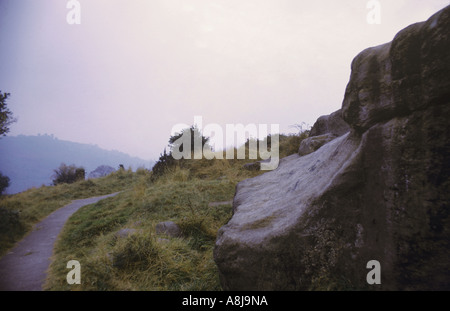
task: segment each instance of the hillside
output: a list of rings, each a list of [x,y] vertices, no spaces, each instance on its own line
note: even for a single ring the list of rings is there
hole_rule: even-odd
[[[69,219],[60,235],[55,247],[45,289],[58,290],[220,290],[218,272],[213,259],[213,248],[218,229],[228,221],[232,214],[232,202],[236,185],[239,181],[259,175],[264,172],[246,167],[253,160],[209,160],[204,159],[193,161],[175,161],[156,177],[152,171],[139,169],[134,172],[130,170],[119,170],[105,177],[49,187],[34,188],[17,194],[0,197],[0,256],[31,230],[36,223],[55,210],[67,204],[72,200],[120,192],[116,197],[80,209]],[[83,280],[81,285],[70,286],[65,282],[67,257],[74,258],[83,263]],[[297,145],[307,136],[306,132],[301,135],[280,136],[280,158],[292,153]],[[175,237],[162,232],[158,228],[167,221],[175,223],[181,233]]]
[[[108,151],[94,145],[84,144],[61,140],[57,139],[50,135],[30,136],[21,135],[14,137],[4,137],[0,139],[0,172],[11,179],[11,186],[5,191],[9,194],[17,193],[33,187],[38,187],[42,185],[48,185],[52,183],[52,178],[53,170],[59,167],[60,163],[65,163],[69,165],[73,164],[84,167],[86,171],[86,176],[100,165],[108,165],[117,169],[121,163],[126,168],[131,167],[136,170],[139,166],[151,169],[153,162],[148,160],[139,159],[118,151]]]
[[[105,177],[49,187],[34,188],[17,194],[0,197],[0,255],[5,253],[16,242],[29,232],[34,225],[55,210],[75,199],[88,198],[120,191],[119,196],[79,209],[67,222],[55,246],[55,251],[47,280],[46,290],[203,290],[220,289],[218,274],[212,256],[217,230],[230,219],[232,211],[231,203],[237,182],[261,174],[261,171],[248,170],[242,165],[249,160],[201,160],[185,162],[183,168],[177,165],[155,180],[151,171],[139,169],[135,172],[128,170],[119,170]],[[66,268],[63,264],[68,256],[83,262],[83,283],[72,288],[65,280]],[[158,223],[170,220],[179,226],[182,237],[173,237],[157,232]],[[128,236],[122,236],[122,232],[133,233]]]
[[[56,241],[43,290],[55,291],[253,291],[448,291],[450,287],[450,191],[450,75],[450,5],[423,22],[413,24],[400,31],[391,42],[364,49],[351,62],[351,73],[340,109],[317,120],[311,130],[292,135],[268,136],[256,143],[279,151],[279,166],[271,171],[263,171],[261,154],[257,161],[237,158],[238,150],[250,155],[250,140],[238,149],[227,149],[236,156],[227,160],[224,150],[221,158],[179,159],[164,150],[153,169],[119,170],[104,177],[49,187],[34,188],[14,195],[0,196],[0,254],[5,253],[42,218],[72,200],[119,192],[116,196],[79,208],[66,222]],[[79,284],[68,284],[67,263],[71,260],[80,261],[83,270]],[[83,153],[67,144],[59,156],[57,166],[64,155]],[[30,159],[39,158],[40,154],[21,151],[21,156]],[[50,146],[54,139],[46,136]],[[102,156],[102,164],[108,164]]]

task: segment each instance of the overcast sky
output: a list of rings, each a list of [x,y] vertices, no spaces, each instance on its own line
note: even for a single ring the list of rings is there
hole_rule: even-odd
[[[320,115],[328,114],[340,108],[350,73],[351,60],[363,49],[390,41],[399,30],[413,23],[425,20],[438,10],[450,4],[450,0],[381,0],[381,24],[367,24],[367,0],[129,0],[81,0],[81,25],[69,25],[66,20],[68,0],[0,0],[0,91],[12,93],[7,104],[19,121],[12,125],[10,135],[54,134],[59,139],[98,145],[103,148],[117,150],[146,159],[156,159],[166,146],[173,126],[179,123],[193,124],[195,116],[203,116],[203,124],[216,123],[225,128],[225,124],[279,124],[281,133],[293,132],[292,125],[304,122],[311,126]]]

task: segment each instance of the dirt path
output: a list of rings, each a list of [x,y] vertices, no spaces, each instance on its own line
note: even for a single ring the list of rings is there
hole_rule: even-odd
[[[45,280],[46,276],[46,272],[49,266],[55,241],[64,224],[71,215],[83,206],[95,203],[103,199],[116,195],[117,193],[108,195],[72,201],[73,202],[53,212],[43,220],[35,225],[33,231],[31,232],[12,249],[0,259],[0,290],[5,291],[40,291]]]

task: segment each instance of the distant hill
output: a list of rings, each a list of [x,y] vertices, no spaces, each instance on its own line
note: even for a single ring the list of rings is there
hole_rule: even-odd
[[[95,145],[83,144],[60,140],[51,135],[27,136],[22,135],[13,137],[8,136],[0,138],[0,172],[10,178],[11,182],[10,187],[5,191],[9,194],[17,193],[33,187],[52,184],[52,180],[53,170],[58,168],[62,162],[68,165],[73,164],[84,167],[87,175],[101,165],[107,165],[117,169],[121,163],[126,168],[130,167],[134,170],[140,167],[151,169],[154,162],[130,156],[124,153],[117,151],[110,151],[102,149]]]

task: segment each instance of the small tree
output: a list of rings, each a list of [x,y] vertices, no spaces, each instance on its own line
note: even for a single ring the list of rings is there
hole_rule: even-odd
[[[180,143],[182,137],[185,133],[190,131],[189,136],[190,134],[190,146],[189,146],[192,153],[194,151],[195,143],[194,143],[196,139],[201,140],[201,150],[203,150],[204,146],[208,144],[209,140],[210,139],[204,136],[203,136],[199,129],[195,126],[190,126],[192,127],[184,129],[179,133],[177,133],[169,138],[169,145],[172,151],[176,148],[182,153],[185,146],[180,144],[179,141]]]
[[[80,180],[84,180],[85,178],[85,169],[81,167],[77,167],[74,165],[67,166],[66,164],[62,163],[59,168],[54,170],[53,180],[53,184],[56,185],[63,183],[73,183]]]
[[[3,93],[0,89],[0,137],[5,135],[10,131],[9,126],[17,120],[13,116],[12,112],[8,108],[6,102],[7,98],[11,95],[8,93]],[[10,183],[9,177],[5,176],[0,173],[0,195],[3,193],[5,189],[9,187]]]
[[[7,99],[10,95],[10,93],[2,93],[2,91],[0,91],[0,136],[5,136],[9,131],[9,127],[12,123],[16,122],[16,120],[13,116],[12,112],[8,109],[6,102]]]
[[[10,178],[6,176],[4,176],[0,171],[0,195],[2,195],[5,190],[9,187],[10,183]]]
[[[158,177],[162,176],[170,167],[172,167],[176,165],[176,160],[172,157],[171,153],[167,154],[166,149],[164,149],[164,153],[160,155],[159,159],[155,164],[152,169],[152,179],[154,180]]]
[[[169,145],[170,151],[167,153],[166,149],[164,149],[164,153],[160,155],[159,160],[155,164],[152,169],[152,181],[163,175],[170,169],[177,167],[183,167],[184,163],[186,163],[184,158],[178,160],[173,157],[173,150],[177,150],[182,152],[185,147],[189,148],[190,146],[191,153],[194,152],[195,142],[196,140],[201,141],[202,151],[205,146],[210,148],[208,144],[209,138],[203,136],[199,129],[195,126],[190,126],[192,127],[184,129],[179,133],[175,134],[169,138]],[[182,136],[187,133],[190,137],[190,145],[185,146]]]

